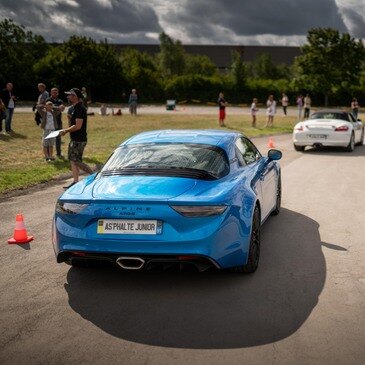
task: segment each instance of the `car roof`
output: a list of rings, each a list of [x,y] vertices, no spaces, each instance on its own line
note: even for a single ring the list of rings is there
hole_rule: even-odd
[[[121,144],[123,145],[128,144],[151,143],[183,143],[206,144],[218,146],[227,150],[227,146],[233,142],[243,134],[234,131],[218,130],[197,130],[191,129],[189,130],[160,130],[143,132],[134,136]]]

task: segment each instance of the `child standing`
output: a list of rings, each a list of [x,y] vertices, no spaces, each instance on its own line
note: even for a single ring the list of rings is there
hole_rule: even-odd
[[[60,107],[54,108],[53,102],[49,101],[45,104],[40,104],[36,106],[38,111],[41,116],[41,125],[40,125],[43,130],[42,143],[43,151],[45,159],[48,162],[54,161],[55,159],[53,156],[53,148],[55,144],[55,138],[44,139],[51,133],[56,130],[57,126],[57,117],[65,107],[62,104]]]
[[[258,102],[257,98],[253,98],[253,101],[251,105],[250,112],[250,113],[252,117],[252,127],[255,128],[256,128],[256,115],[259,109],[257,107],[257,102]]]

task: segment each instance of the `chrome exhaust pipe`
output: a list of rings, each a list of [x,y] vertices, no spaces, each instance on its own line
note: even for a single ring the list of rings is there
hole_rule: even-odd
[[[128,270],[138,270],[142,268],[146,261],[139,257],[119,257],[116,261],[117,264],[122,268]]]

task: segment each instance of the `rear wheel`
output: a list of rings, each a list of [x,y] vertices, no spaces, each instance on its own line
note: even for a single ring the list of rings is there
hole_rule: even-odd
[[[353,152],[355,148],[355,142],[354,133],[352,133],[351,136],[348,146],[346,147],[346,151],[349,152]]]
[[[278,182],[276,197],[276,204],[275,208],[271,213],[271,215],[278,215],[280,213],[281,203],[281,176],[279,173]]]
[[[305,146],[299,146],[294,144],[294,149],[297,151],[299,151],[303,152],[305,148]]]
[[[258,266],[260,254],[261,229],[260,214],[258,206],[256,206],[254,212],[252,222],[249,251],[248,256],[248,260],[246,265],[232,267],[230,270],[237,273],[251,273],[255,272]]]

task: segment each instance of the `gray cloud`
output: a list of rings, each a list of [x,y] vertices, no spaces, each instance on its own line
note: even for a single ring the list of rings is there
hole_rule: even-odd
[[[16,22],[23,25],[28,29],[43,36],[48,41],[57,40],[65,40],[71,35],[75,34],[89,36],[95,39],[101,39],[106,38],[110,41],[147,42],[152,42],[145,33],[158,33],[162,31],[155,11],[147,4],[143,4],[126,0],[55,0],[51,1],[15,0],[0,0],[1,5],[0,12],[0,18],[10,17]]]
[[[185,26],[188,37],[195,38],[213,36],[223,33],[222,28],[239,36],[253,36],[271,34],[279,36],[306,35],[308,30],[315,27],[328,27],[335,28],[342,32],[348,31],[334,0],[308,0],[304,1],[288,0],[273,1],[269,0],[247,0],[243,1],[239,0],[224,1],[218,0],[203,0],[199,1],[185,0],[181,6],[168,14],[171,23]]]
[[[348,26],[353,36],[359,38],[365,38],[365,21],[364,17],[357,12],[357,9],[355,10],[351,8],[344,8],[343,11],[344,16],[346,17]]]
[[[355,37],[365,38],[365,29],[364,18],[352,9],[359,9],[353,4],[361,6],[364,0],[337,0],[342,6],[338,7],[335,0],[307,0],[303,1],[291,0],[193,0],[168,1],[164,0],[149,0],[148,2],[124,0],[0,0],[0,19],[11,17],[17,24],[22,24],[29,30],[41,35],[48,41],[64,41],[74,34],[87,36],[97,40],[106,38],[113,43],[158,43],[157,35],[164,30],[173,37],[191,44],[207,43],[234,44],[283,44],[298,45],[304,42],[309,29],[316,27],[333,27],[341,32],[348,32]]]

